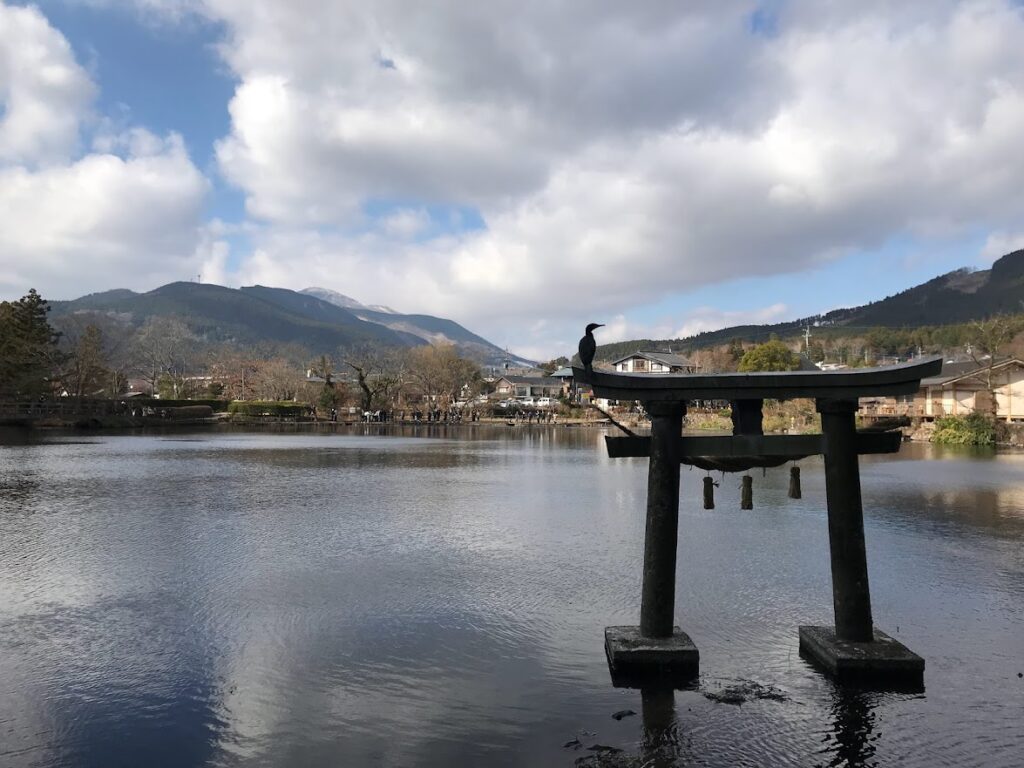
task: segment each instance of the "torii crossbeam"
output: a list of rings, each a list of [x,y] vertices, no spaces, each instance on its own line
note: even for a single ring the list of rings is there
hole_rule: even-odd
[[[649,460],[647,511],[640,621],[639,627],[607,627],[604,644],[615,683],[640,685],[652,678],[682,682],[697,676],[700,654],[687,634],[674,624],[680,464],[700,459],[797,458],[820,454],[824,455],[835,626],[799,626],[800,651],[840,680],[914,686],[922,684],[924,660],[872,624],[858,458],[862,454],[898,452],[901,436],[897,433],[857,433],[855,420],[859,397],[916,393],[921,379],[941,372],[942,358],[934,357],[895,366],[831,372],[806,371],[734,374],[630,374],[572,369],[577,382],[590,384],[596,397],[643,402],[651,420],[651,437],[606,438],[609,457],[648,456]],[[814,398],[822,420],[822,435],[764,436],[761,424],[763,398],[790,399],[799,397]],[[685,437],[680,434],[687,401],[699,399],[732,401],[734,432],[732,436]]]

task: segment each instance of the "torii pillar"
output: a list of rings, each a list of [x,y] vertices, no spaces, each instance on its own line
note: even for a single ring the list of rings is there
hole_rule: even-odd
[[[681,684],[696,677],[699,671],[699,653],[689,636],[674,624],[674,617],[681,452],[680,438],[686,407],[682,401],[645,402],[651,421],[642,595],[639,626],[612,626],[605,629],[605,648],[613,678],[627,685],[637,681],[650,680]]]
[[[835,626],[799,626],[799,651],[841,681],[872,682],[915,687],[923,685],[924,659],[873,625],[868,575],[855,419],[858,403],[852,399],[835,400],[818,398],[815,405],[822,418],[823,446]]]

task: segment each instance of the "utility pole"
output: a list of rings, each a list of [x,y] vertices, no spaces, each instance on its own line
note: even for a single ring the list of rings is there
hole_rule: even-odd
[[[809,353],[809,342],[811,335],[809,326],[806,326],[804,335],[805,341],[805,352]]]

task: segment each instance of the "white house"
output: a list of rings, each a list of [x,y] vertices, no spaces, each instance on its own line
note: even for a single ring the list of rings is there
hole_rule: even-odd
[[[679,355],[668,352],[657,352],[639,351],[614,361],[615,372],[632,373],[695,373],[699,366]]]
[[[944,366],[942,375],[922,380],[921,389],[915,403],[924,416],[964,415],[977,412],[987,414],[992,412],[991,396],[994,392],[996,403],[996,416],[1007,421],[1024,420],[1024,362],[1013,357],[996,363],[992,367],[992,393],[988,385],[988,363]]]
[[[546,397],[560,397],[567,387],[561,378],[543,376],[509,376],[500,376],[495,383],[495,395],[501,398]]]
[[[988,362],[951,361],[945,361],[941,375],[922,379],[918,393],[892,398],[882,398],[873,403],[861,401],[862,411],[868,414],[905,416],[929,419],[945,416],[960,416],[975,413],[990,414],[992,405],[988,382]],[[1024,362],[1015,357],[996,362],[992,367],[992,388],[995,393],[997,418],[1008,421],[1024,421]]]

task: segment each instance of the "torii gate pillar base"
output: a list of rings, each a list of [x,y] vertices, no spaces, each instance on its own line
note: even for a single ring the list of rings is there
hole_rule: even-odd
[[[894,688],[905,690],[923,690],[924,659],[911,651],[899,642],[877,628],[873,628],[874,642],[851,642],[838,639],[833,626],[799,626],[799,644],[801,656],[807,658],[825,671],[840,683],[879,689]]]
[[[605,648],[612,680],[614,686],[634,688],[654,685],[682,687],[694,680],[699,674],[699,652],[689,636],[677,626],[673,627],[671,636],[658,638],[642,637],[639,626],[613,626],[605,628]]]

